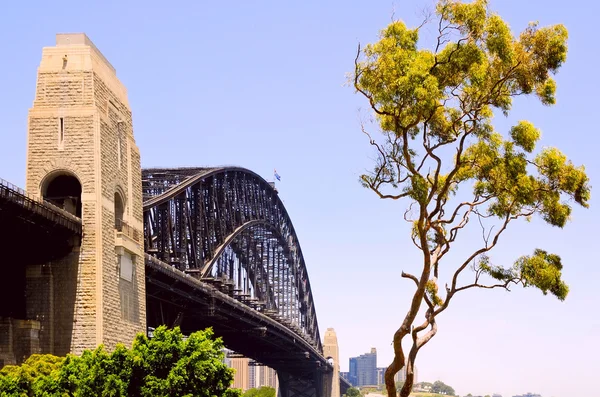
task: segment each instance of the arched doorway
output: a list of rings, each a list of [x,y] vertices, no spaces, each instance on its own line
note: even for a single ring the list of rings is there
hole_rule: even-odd
[[[80,182],[75,176],[68,174],[60,174],[53,177],[44,183],[42,190],[42,195],[45,200],[53,204],[78,217],[81,217],[82,213],[81,197],[82,189]]]

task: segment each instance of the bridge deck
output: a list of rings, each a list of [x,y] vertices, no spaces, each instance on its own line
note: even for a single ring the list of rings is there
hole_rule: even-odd
[[[279,370],[284,369],[291,373],[305,373],[315,368],[315,362],[322,362],[324,371],[328,365],[320,352],[293,331],[266,315],[255,310],[222,292],[210,285],[196,279],[149,255],[146,255],[147,307],[148,325],[152,327],[167,322],[176,322],[175,318],[182,316],[181,327],[184,332],[191,332],[211,326],[217,335],[222,337],[227,347]],[[166,316],[171,318],[155,318],[158,316]]]
[[[14,265],[15,260],[21,262],[25,260],[30,264],[39,263],[63,256],[70,251],[74,243],[73,238],[82,235],[82,224],[81,219],[47,202],[40,198],[29,194],[6,181],[0,179],[0,223],[4,232],[0,239],[0,248],[3,254],[0,265],[4,262],[10,262]],[[23,255],[26,251],[27,255]]]

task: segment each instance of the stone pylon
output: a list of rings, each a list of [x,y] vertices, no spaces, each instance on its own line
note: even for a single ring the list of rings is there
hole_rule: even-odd
[[[328,328],[324,336],[323,351],[324,356],[329,360],[333,361],[333,371],[330,382],[331,384],[330,388],[328,387],[330,393],[326,393],[326,396],[336,397],[340,397],[340,382],[339,378],[340,374],[339,357],[339,351],[336,333],[333,328]]]
[[[125,88],[118,78],[114,68],[85,34],[57,34],[55,46],[44,48],[38,71],[35,100],[29,112],[26,186],[29,193],[37,194],[82,219],[83,235],[71,254],[50,263],[28,266],[26,274],[26,294],[27,318],[41,321],[40,344],[42,352],[63,355],[69,352],[77,353],[104,343],[110,350],[119,342],[130,344],[136,333],[145,331],[146,324],[143,243],[143,217],[140,154],[134,139],[131,113]]]

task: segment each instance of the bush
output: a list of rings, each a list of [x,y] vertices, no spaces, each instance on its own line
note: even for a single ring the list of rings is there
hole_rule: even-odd
[[[185,339],[178,328],[170,330],[163,326],[156,329],[152,340],[140,333],[136,338],[131,349],[119,344],[113,352],[107,352],[102,345],[92,351],[85,351],[80,358],[71,354],[64,359],[50,355],[32,355],[22,366],[8,366],[0,371],[0,397],[43,396],[105,396],[109,397],[132,396],[240,397],[240,390],[228,389],[233,380],[234,371],[223,363],[222,340],[215,337],[211,329],[195,332]]]
[[[275,397],[276,395],[276,391],[274,388],[267,386],[262,386],[259,388],[251,388],[245,391],[242,397]]]

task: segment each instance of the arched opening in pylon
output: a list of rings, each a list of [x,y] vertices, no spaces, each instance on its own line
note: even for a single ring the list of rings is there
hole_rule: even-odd
[[[42,186],[42,195],[45,200],[66,211],[80,218],[82,214],[82,206],[81,199],[82,187],[80,182],[74,175],[67,173],[57,173],[59,174],[49,175],[43,183]]]

